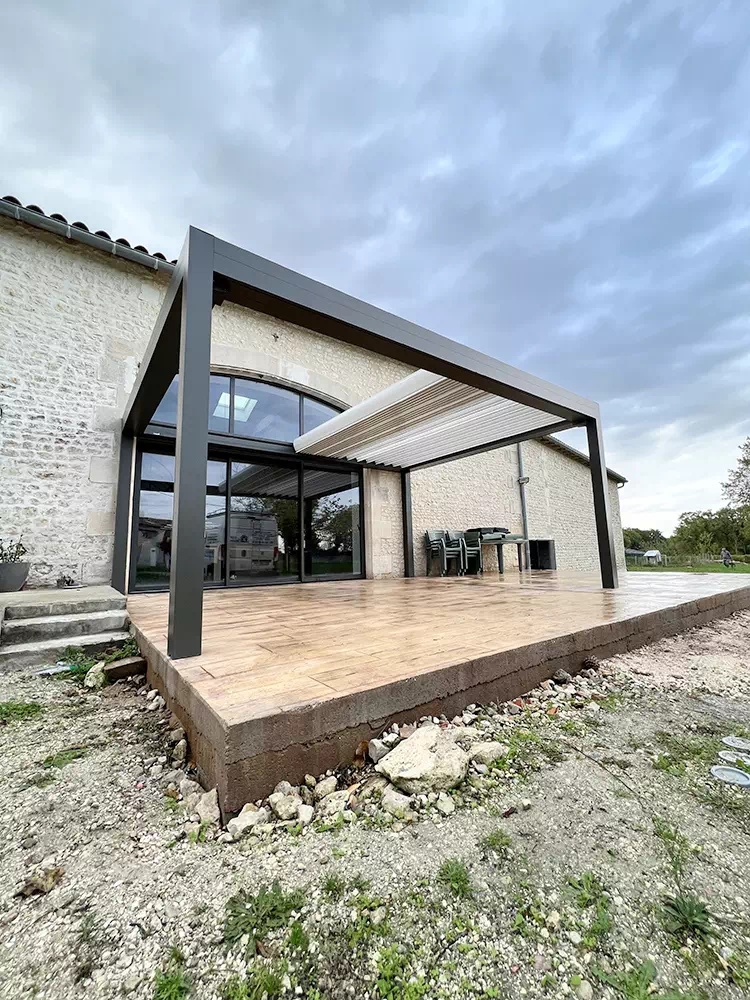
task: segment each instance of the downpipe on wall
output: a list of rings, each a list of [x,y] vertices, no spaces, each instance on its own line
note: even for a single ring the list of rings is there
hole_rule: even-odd
[[[529,477],[524,474],[523,453],[521,442],[517,443],[518,481],[520,496],[522,523],[522,531],[523,535],[527,540],[524,546],[524,555],[525,569],[530,569],[530,547],[528,539],[528,524],[526,494],[526,486],[529,481]]]

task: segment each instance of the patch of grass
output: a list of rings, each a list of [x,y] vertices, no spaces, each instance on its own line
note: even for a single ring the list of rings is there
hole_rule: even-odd
[[[246,982],[247,1000],[274,1000],[281,996],[283,988],[283,971],[279,968],[264,966],[248,970]]]
[[[687,870],[691,854],[690,842],[679,830],[678,828],[659,815],[654,815],[652,819],[654,834],[663,844],[667,853],[671,870],[678,884]]]
[[[672,897],[667,897],[664,901],[661,915],[664,928],[673,937],[682,942],[689,936],[701,941],[707,941],[713,934],[713,918],[706,905],[693,895],[680,894]]]
[[[427,986],[422,975],[412,982],[410,972],[411,958],[410,954],[399,949],[399,945],[393,944],[381,950],[377,965],[377,996],[386,1000],[417,1000],[425,995],[427,991]]]
[[[100,658],[107,665],[122,659],[136,656],[140,656],[140,651],[134,638],[130,636],[121,646],[112,648],[106,651]]]
[[[205,821],[201,822],[198,830],[192,830],[188,835],[189,842],[196,845],[205,843],[207,838],[207,834],[211,824]]]
[[[480,848],[485,851],[493,851],[497,853],[505,853],[512,843],[512,837],[500,827],[485,836],[479,842]]]
[[[278,882],[274,882],[271,888],[262,887],[255,895],[246,890],[241,890],[229,899],[226,905],[223,935],[225,944],[230,948],[235,947],[246,934],[249,938],[247,953],[255,956],[258,941],[262,940],[270,931],[286,926],[292,913],[302,907],[305,901],[305,893],[301,890],[284,893]]]
[[[694,996],[669,989],[665,992],[656,991],[653,985],[657,977],[657,969],[652,961],[647,960],[628,972],[606,973],[599,969],[593,969],[594,975],[603,983],[609,986],[626,1000],[698,1000]]]
[[[155,977],[154,985],[153,1000],[185,1000],[191,993],[191,981],[182,968],[174,968],[167,971],[158,970]]]
[[[685,775],[686,769],[684,762],[677,760],[670,755],[662,753],[658,755],[654,760],[652,765],[655,770],[670,774],[675,777],[681,777]]]
[[[42,767],[49,769],[61,769],[76,760],[83,758],[88,751],[88,747],[73,747],[49,756],[42,761]]]
[[[604,898],[605,887],[596,874],[590,871],[586,871],[578,877],[572,876],[568,878],[568,884],[576,891],[576,901],[579,908],[585,909],[596,904],[600,899]]]
[[[44,711],[44,707],[40,704],[35,702],[22,702],[8,701],[6,702],[0,702],[0,724],[13,721],[24,721],[38,717]]]
[[[82,647],[76,647],[70,646],[65,649],[61,658],[62,662],[68,665],[68,672],[63,671],[52,675],[53,679],[72,679],[82,681],[91,668],[99,661],[86,653]]]
[[[322,890],[328,896],[333,899],[338,899],[342,898],[346,890],[346,881],[340,876],[334,873],[330,873],[323,881]]]
[[[446,859],[440,867],[437,874],[438,881],[457,897],[467,899],[474,895],[468,868],[463,860],[456,858]]]

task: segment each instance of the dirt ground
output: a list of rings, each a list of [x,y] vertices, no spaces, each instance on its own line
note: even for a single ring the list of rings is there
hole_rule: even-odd
[[[0,677],[0,703],[35,707],[0,709],[0,886],[0,997],[260,1000],[264,997],[337,998],[589,998],[737,1000],[750,994],[750,793],[724,787],[709,775],[724,736],[750,737],[750,612],[743,613],[602,664],[589,680],[547,689],[519,706],[477,707],[475,723],[509,746],[509,754],[453,792],[454,812],[446,817],[425,807],[413,822],[384,824],[369,815],[331,828],[283,826],[231,843],[199,833],[187,838],[177,802],[164,794],[168,719],[127,681],[94,693],[69,680]]]

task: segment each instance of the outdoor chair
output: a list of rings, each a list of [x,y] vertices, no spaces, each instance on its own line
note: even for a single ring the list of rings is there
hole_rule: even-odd
[[[440,560],[441,576],[445,576],[448,571],[448,565],[451,560],[455,561],[457,575],[463,575],[465,568],[463,546],[459,539],[452,540],[449,533],[443,530],[428,530],[425,534],[426,558],[426,576],[430,573],[432,560],[436,555]]]
[[[461,533],[464,550],[464,559],[466,572],[469,570],[469,559],[475,560],[475,573],[479,574],[483,574],[482,536],[480,531],[475,529],[466,531]]]

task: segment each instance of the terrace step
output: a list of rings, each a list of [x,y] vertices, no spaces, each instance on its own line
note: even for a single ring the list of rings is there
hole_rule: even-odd
[[[0,639],[0,648],[8,644],[33,643],[55,638],[66,638],[70,640],[69,645],[75,645],[78,637],[123,629],[127,622],[127,612],[122,609],[59,614],[47,616],[35,616],[11,619],[4,622]]]
[[[17,669],[46,664],[53,664],[60,659],[68,646],[74,645],[93,655],[124,644],[130,637],[128,632],[124,630],[77,636],[72,643],[70,638],[52,638],[41,641],[4,645],[0,645],[0,672],[6,673]]]
[[[124,595],[116,594],[109,596],[93,598],[85,597],[82,590],[79,596],[72,593],[62,598],[52,598],[45,601],[40,597],[38,601],[26,603],[8,603],[5,608],[4,617],[5,621],[55,616],[93,613],[126,609],[126,599]]]

